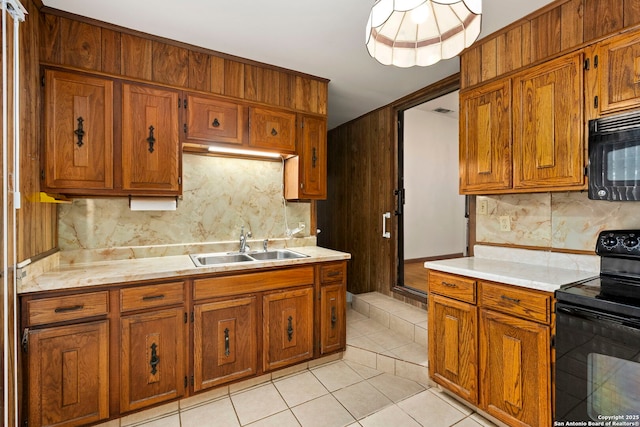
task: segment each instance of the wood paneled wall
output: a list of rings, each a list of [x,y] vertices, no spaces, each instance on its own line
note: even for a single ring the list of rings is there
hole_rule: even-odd
[[[461,88],[466,88],[504,74],[538,62],[635,25],[640,24],[640,0],[558,0],[480,41],[461,54]]]
[[[168,85],[179,88],[197,90],[304,112],[327,115],[327,96],[328,80],[252,61],[173,41],[50,9],[42,9],[45,13],[41,14],[41,40],[40,59],[42,63],[66,66],[128,78],[137,79]]]
[[[393,107],[384,107],[328,132],[328,200],[318,202],[318,227],[322,232],[317,236],[319,245],[349,252],[352,256],[348,269],[348,291],[354,293],[377,291],[390,295],[395,276],[393,257],[395,252],[395,239],[382,238],[382,213],[395,211],[395,199],[393,193],[395,186],[395,148],[394,127],[396,122]],[[387,227],[393,227],[394,219],[387,221]]]
[[[21,52],[20,56],[21,66],[21,130],[20,134],[21,152],[21,166],[20,177],[21,181],[22,205],[21,209],[17,211],[18,215],[17,225],[18,229],[18,260],[21,261],[48,253],[57,248],[57,209],[55,204],[40,203],[36,201],[40,188],[42,118],[39,52],[39,1],[30,0],[21,2],[28,10],[29,14],[20,27],[21,38],[20,43]]]

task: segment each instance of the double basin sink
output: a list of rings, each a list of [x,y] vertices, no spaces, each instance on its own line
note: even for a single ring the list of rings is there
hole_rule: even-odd
[[[260,251],[244,253],[238,253],[234,252],[226,253],[192,254],[190,256],[196,267],[203,267],[220,264],[237,263],[276,260],[284,260],[306,258],[310,256],[287,249],[275,249],[277,250]]]

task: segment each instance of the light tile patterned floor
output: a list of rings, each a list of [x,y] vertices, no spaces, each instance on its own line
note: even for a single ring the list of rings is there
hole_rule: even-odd
[[[489,427],[494,425],[429,384],[426,374],[426,312],[403,304],[378,294],[366,294],[355,302],[359,311],[349,308],[347,319],[347,335],[348,347],[343,359],[335,357],[300,365],[238,385],[222,388],[106,423],[102,427],[138,426],[145,427],[200,427],[204,426],[303,427],[361,426],[368,427],[419,427]]]

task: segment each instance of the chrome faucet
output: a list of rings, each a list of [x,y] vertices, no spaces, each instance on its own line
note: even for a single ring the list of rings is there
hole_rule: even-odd
[[[248,231],[245,235],[244,230],[244,226],[241,227],[241,232],[239,238],[239,251],[240,253],[244,253],[251,248],[247,245],[247,238],[253,237],[251,231]]]

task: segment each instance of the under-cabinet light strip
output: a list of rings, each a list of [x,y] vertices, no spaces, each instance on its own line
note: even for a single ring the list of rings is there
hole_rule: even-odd
[[[213,153],[230,154],[242,155],[262,157],[273,158],[280,158],[282,154],[276,153],[264,152],[258,151],[221,147],[209,146],[208,151]]]

